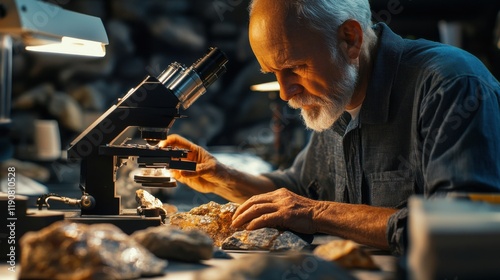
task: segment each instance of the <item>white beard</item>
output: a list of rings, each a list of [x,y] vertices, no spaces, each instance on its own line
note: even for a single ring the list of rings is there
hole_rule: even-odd
[[[301,109],[301,115],[306,126],[314,131],[321,132],[331,127],[334,123],[340,117],[351,100],[354,91],[358,80],[358,70],[356,66],[344,62],[339,64],[342,70],[342,64],[344,70],[341,76],[338,80],[339,82],[333,83],[329,90],[327,95],[321,97],[309,94],[297,95],[295,96],[288,102],[289,106],[295,109]],[[307,109],[302,107],[307,105]]]

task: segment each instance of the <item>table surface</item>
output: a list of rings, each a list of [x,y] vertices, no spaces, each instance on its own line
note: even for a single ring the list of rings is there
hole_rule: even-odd
[[[195,272],[205,268],[214,267],[225,267],[230,260],[224,259],[210,259],[212,260],[203,261],[199,263],[189,263],[170,261],[163,276],[150,278],[150,277],[144,279],[159,280],[167,280],[174,279],[178,280],[189,279],[193,279]],[[367,248],[371,253],[376,264],[380,267],[380,271],[366,270],[350,270],[349,272],[356,278],[363,280],[377,280],[382,279],[387,280],[396,279],[396,258],[383,252]],[[186,187],[180,185],[170,197],[171,202],[181,211],[187,211],[193,207],[193,201],[199,204],[201,202],[215,201],[221,203],[225,201],[217,201],[218,197],[207,194],[203,194],[197,193]],[[9,266],[4,260],[0,264],[0,279],[5,280],[12,280],[17,279],[21,268],[19,264],[16,267],[16,272],[9,271]],[[58,185],[51,187],[51,191],[65,196],[74,197],[78,197],[80,190],[75,187],[71,188],[66,185]],[[320,235],[314,237],[313,245],[323,244],[333,239],[338,239],[338,237]],[[252,254],[263,254],[263,252],[237,252],[231,251],[229,254],[234,258],[238,258]],[[62,207],[62,209],[52,209],[57,211],[60,210],[67,212],[73,211]],[[56,206],[62,206],[59,204],[53,203]],[[68,189],[73,190],[68,193]]]
[[[205,268],[214,267],[224,267],[230,259],[211,259],[197,263],[190,263],[171,261],[170,260],[163,276],[143,278],[150,280],[189,280],[194,279],[195,272]],[[397,259],[389,254],[368,248],[366,249],[371,253],[375,263],[379,266],[380,270],[364,270],[358,269],[348,271],[356,278],[362,280],[387,280],[396,279],[396,263]],[[16,272],[11,272],[8,265],[3,262],[0,266],[0,279],[5,280],[11,280],[18,279],[18,275],[20,270],[20,266],[16,266]],[[235,259],[252,254],[273,254],[266,252],[236,252],[232,251],[228,253]],[[326,236],[315,236],[313,244],[321,244],[338,237]]]

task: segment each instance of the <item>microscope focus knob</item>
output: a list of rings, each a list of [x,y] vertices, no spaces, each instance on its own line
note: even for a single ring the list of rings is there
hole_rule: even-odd
[[[83,195],[81,198],[81,202],[80,202],[82,210],[83,209],[91,209],[95,207],[95,200],[93,196],[87,195]]]

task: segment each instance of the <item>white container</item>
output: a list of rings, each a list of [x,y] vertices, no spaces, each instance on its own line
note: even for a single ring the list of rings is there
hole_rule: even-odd
[[[49,161],[58,159],[61,155],[61,144],[58,123],[56,120],[35,120],[34,127],[34,132],[36,151],[36,158],[39,160],[45,160]]]

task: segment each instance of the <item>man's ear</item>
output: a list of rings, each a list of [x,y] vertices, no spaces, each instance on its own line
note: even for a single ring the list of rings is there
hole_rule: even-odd
[[[341,50],[344,54],[349,60],[354,60],[359,58],[361,52],[361,48],[363,40],[363,31],[359,23],[360,22],[350,19],[344,22],[339,28],[338,33],[338,37],[340,45]]]

